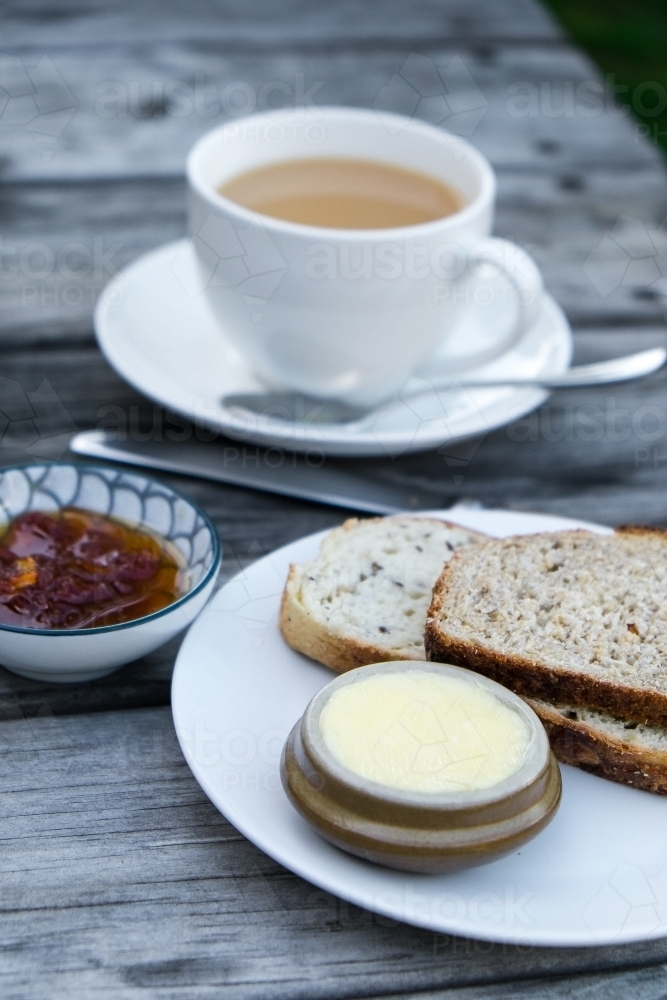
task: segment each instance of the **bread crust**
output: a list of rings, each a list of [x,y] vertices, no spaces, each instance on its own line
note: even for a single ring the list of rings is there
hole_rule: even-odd
[[[652,534],[662,536],[663,540],[667,539],[667,528],[659,526],[649,526],[630,524],[629,523],[616,526],[613,533],[620,534],[650,535]]]
[[[374,663],[407,658],[400,655],[392,656],[391,651],[337,635],[312,617],[300,601],[299,596],[304,570],[300,564],[291,564],[282,598],[279,617],[279,626],[284,639],[292,648],[321,663],[339,673]]]
[[[279,626],[284,639],[294,649],[340,673],[365,665],[395,660],[420,658],[416,652],[402,653],[344,636],[338,635],[312,616],[303,605],[300,599],[300,593],[304,570],[300,564],[292,564],[282,596],[279,618]],[[423,523],[427,522],[467,532],[471,536],[486,540],[487,536],[468,528],[464,528],[451,522],[417,515],[397,515],[399,519],[415,520]],[[350,518],[333,531],[340,532],[354,531],[359,525],[360,519]],[[363,520],[375,523],[388,520],[382,516]]]
[[[447,601],[450,576],[455,572],[459,561],[466,556],[463,552],[457,552],[445,566],[434,588],[425,631],[425,645],[427,659],[438,662],[447,662],[473,669],[511,689],[522,697],[539,699],[555,704],[570,704],[574,706],[598,709],[625,720],[667,726],[667,695],[642,688],[624,685],[548,666],[528,657],[514,655],[510,656],[477,643],[451,635],[439,625],[440,614]],[[625,525],[615,530],[622,534],[659,534],[664,540],[667,536],[667,529]]]
[[[574,766],[609,780],[629,785],[654,793],[667,795],[667,752],[652,751],[615,739],[586,723],[564,717],[555,706],[548,706],[526,699],[545,726],[553,752],[560,762]]]

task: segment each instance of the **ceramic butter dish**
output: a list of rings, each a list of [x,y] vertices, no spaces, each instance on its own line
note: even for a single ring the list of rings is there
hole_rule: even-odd
[[[293,806],[332,844],[359,857],[397,869],[436,873],[485,864],[515,850],[542,830],[554,816],[562,796],[560,772],[541,722],[522,700],[498,684],[463,668],[420,661],[400,661],[359,668],[338,677],[316,694],[286,740],[281,763],[282,783]]]

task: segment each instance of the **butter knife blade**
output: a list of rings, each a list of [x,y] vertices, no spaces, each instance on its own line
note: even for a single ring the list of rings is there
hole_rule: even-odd
[[[382,481],[351,471],[334,460],[320,456],[313,460],[293,453],[230,441],[205,443],[200,441],[176,442],[167,440],[143,442],[129,441],[119,442],[103,431],[83,431],[73,437],[69,445],[70,450],[79,455],[206,479],[364,512],[386,515],[404,511],[436,508],[451,503],[451,498]]]

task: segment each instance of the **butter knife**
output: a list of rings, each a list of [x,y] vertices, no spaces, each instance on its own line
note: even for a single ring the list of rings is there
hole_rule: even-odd
[[[177,442],[166,440],[142,442],[127,440],[121,442],[102,430],[78,432],[69,443],[70,450],[78,455],[201,478],[364,512],[385,515],[403,511],[431,509],[450,505],[452,499],[436,490],[432,492],[390,483],[347,467],[335,460],[318,455],[315,459],[276,449],[268,449],[229,440],[219,440],[207,443],[196,440]]]

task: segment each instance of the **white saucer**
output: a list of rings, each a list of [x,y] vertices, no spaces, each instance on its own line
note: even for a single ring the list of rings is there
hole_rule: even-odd
[[[446,875],[416,875],[384,868],[343,853],[321,838],[291,806],[280,785],[279,762],[282,743],[314,694],[336,675],[286,646],[278,627],[279,606],[289,564],[314,559],[324,532],[296,541],[251,565],[222,588],[191,628],[177,656],[172,688],[172,709],[179,742],[193,774],[209,798],[237,829],[276,861],[316,885],[363,908],[437,932],[528,945],[579,946],[619,944],[667,935],[667,798],[608,781],[563,765],[563,800],[554,821],[531,842],[493,864]],[[509,511],[458,509],[430,513],[496,537],[580,527],[607,533],[610,529],[558,517]]]
[[[94,316],[98,342],[109,363],[140,392],[197,423],[219,430],[229,437],[297,451],[315,451],[328,455],[369,456],[424,450],[487,432],[517,419],[541,404],[548,395],[544,390],[529,388],[495,388],[429,393],[408,401],[398,400],[360,432],[340,426],[293,423],[265,417],[244,418],[223,408],[220,397],[233,392],[260,391],[264,388],[217,325],[201,291],[191,241],[179,239],[139,258],[110,281],[101,295]],[[478,370],[482,376],[557,374],[568,368],[573,344],[569,324],[555,301],[547,294],[539,318],[517,346],[500,359]],[[469,311],[468,323],[480,323],[482,329],[490,328],[497,318],[498,307],[479,305]]]

